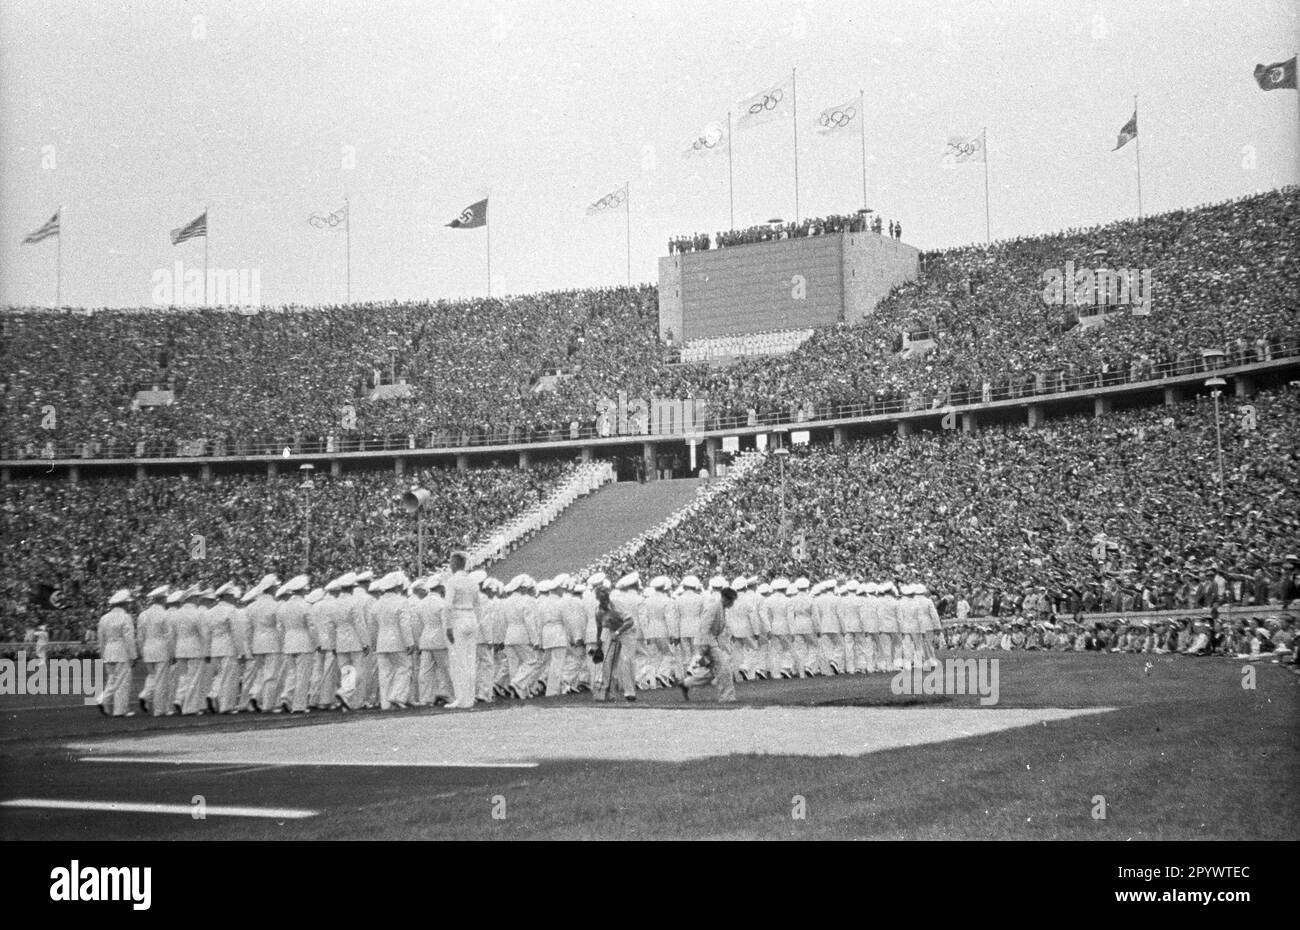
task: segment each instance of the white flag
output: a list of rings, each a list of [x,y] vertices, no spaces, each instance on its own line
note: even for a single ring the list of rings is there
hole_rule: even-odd
[[[816,130],[820,134],[831,134],[847,128],[860,118],[860,106],[861,102],[859,98],[853,98],[851,101],[824,109],[818,116]]]
[[[737,118],[736,129],[746,129],[766,123],[789,113],[793,100],[793,75],[781,82],[743,100],[736,105]]]
[[[593,215],[626,209],[627,205],[627,186],[612,191],[588,206],[586,215]]]
[[[726,129],[716,122],[711,122],[683,144],[681,156],[685,159],[707,156],[725,150],[727,142]]]
[[[983,133],[973,137],[955,136],[949,136],[942,158],[941,163],[945,165],[952,165],[969,162],[986,162],[985,141]]]

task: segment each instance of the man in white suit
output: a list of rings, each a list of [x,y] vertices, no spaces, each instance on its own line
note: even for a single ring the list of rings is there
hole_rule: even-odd
[[[136,627],[138,652],[146,667],[146,677],[138,698],[141,711],[158,716],[171,710],[170,667],[174,650],[174,631],[164,602],[171,592],[167,585],[162,585],[150,591],[146,596],[149,605],[139,614]]]
[[[237,602],[241,592],[232,582],[226,582],[215,590],[216,603],[208,607],[204,619],[207,628],[208,658],[213,667],[210,687],[207,694],[207,708],[210,713],[228,714],[235,711],[239,695],[240,649],[236,640],[237,633],[235,615],[240,611]]]
[[[254,676],[251,701],[253,710],[259,712],[272,708],[280,693],[282,653],[282,634],[276,620],[276,603],[274,590],[281,585],[277,576],[269,574],[255,587],[245,594],[246,610],[250,625],[252,662],[246,670]]]
[[[341,707],[346,711],[360,705],[362,693],[358,690],[363,678],[362,661],[368,648],[367,632],[362,612],[363,606],[354,596],[354,589],[357,583],[354,573],[348,572],[330,582],[326,587],[334,586],[335,590],[331,594],[336,598],[334,608],[336,661],[339,669],[339,685],[335,695]]]
[[[411,627],[410,611],[404,594],[407,578],[403,572],[395,571],[372,583],[369,590],[378,596],[373,613],[376,632],[375,645],[376,664],[379,678],[379,700],[381,710],[408,708],[410,700],[410,657],[417,647]]]
[[[466,571],[468,559],[464,552],[457,551],[451,554],[449,563],[452,573],[445,583],[446,610],[444,634],[447,639],[454,700],[446,707],[457,709],[469,709],[474,706],[479,685],[477,673],[477,637],[482,624],[482,610],[480,584],[487,579],[480,572],[470,573]]]
[[[338,681],[336,615],[338,611],[338,602],[333,592],[327,593],[326,588],[317,588],[308,593],[305,599],[308,605],[308,621],[315,635],[317,650],[313,658],[308,700],[309,707],[319,709],[334,709],[337,705],[336,693]]]
[[[373,613],[377,597],[367,589],[375,579],[372,571],[364,570],[355,574],[355,585],[353,589],[353,600],[357,607],[358,630],[363,634],[363,654],[357,666],[357,679],[356,692],[362,707],[373,708],[379,705],[377,658],[374,652],[377,632],[376,623]]]
[[[309,606],[304,598],[311,583],[306,575],[297,575],[277,590],[275,621],[282,634],[283,673],[273,712],[307,713],[312,671],[318,646],[315,632],[308,618]]]
[[[410,605],[417,634],[419,657],[416,704],[420,706],[442,706],[453,700],[453,691],[450,673],[449,645],[445,635],[446,620],[445,583],[441,575],[430,579],[417,579],[412,582],[412,597]]]
[[[174,710],[181,715],[200,715],[206,703],[206,689],[201,688],[201,677],[208,653],[207,630],[204,621],[204,612],[198,604],[203,593],[196,584],[185,591],[184,599],[174,617],[176,634],[174,660],[175,681]]]
[[[105,684],[97,702],[100,712],[114,717],[135,716],[129,709],[131,671],[138,655],[137,650],[135,624],[125,607],[133,600],[129,589],[119,589],[108,599],[109,611],[99,619],[97,631],[100,657],[105,667]]]

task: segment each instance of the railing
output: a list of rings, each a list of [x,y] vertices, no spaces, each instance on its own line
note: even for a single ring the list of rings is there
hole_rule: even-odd
[[[982,385],[977,390],[960,386],[941,393],[914,392],[906,396],[879,393],[863,401],[841,404],[815,404],[803,409],[730,410],[708,416],[691,434],[758,428],[807,428],[837,421],[940,411],[947,408],[1010,400],[1046,398],[1075,391],[1134,385],[1157,387],[1161,381],[1198,374],[1229,373],[1236,367],[1300,357],[1299,336],[1258,347],[1253,343],[1244,350],[1231,349],[1160,363],[1145,361],[1100,372],[1074,373],[1059,371],[1032,374]],[[11,461],[39,461],[88,459],[133,461],[185,458],[242,458],[283,456],[320,457],[351,453],[432,452],[455,449],[479,449],[526,444],[556,444],[595,439],[636,442],[653,434],[647,433],[616,435],[599,431],[594,416],[564,426],[488,428],[458,431],[438,430],[427,436],[409,434],[290,437],[274,440],[145,440],[134,443],[118,440],[29,442],[25,447],[0,446],[0,459]]]

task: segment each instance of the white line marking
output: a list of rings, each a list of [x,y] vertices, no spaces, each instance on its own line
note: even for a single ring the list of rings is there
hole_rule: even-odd
[[[421,768],[520,769],[535,768],[540,764],[536,761],[514,762],[417,762],[390,760],[374,761],[346,761],[332,760],[328,762],[302,761],[280,763],[257,760],[223,759],[221,765],[244,765],[268,768],[323,767],[408,767]],[[172,757],[124,756],[82,756],[76,761],[85,762],[118,763],[137,763],[167,765],[213,765],[208,760],[201,758],[189,759]]]
[[[44,799],[17,799],[0,802],[0,807],[32,808],[57,810],[102,811],[120,813],[172,814],[192,816],[197,807],[189,804],[163,804],[159,803],[79,801]],[[274,819],[280,820],[308,818],[319,815],[318,811],[301,809],[206,805],[202,809],[204,816],[225,816]]]

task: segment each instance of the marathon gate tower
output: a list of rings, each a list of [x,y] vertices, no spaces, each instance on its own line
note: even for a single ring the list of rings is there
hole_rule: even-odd
[[[676,344],[723,335],[819,327],[842,321],[855,322],[869,314],[894,286],[917,277],[920,250],[879,233],[864,232],[836,233],[738,245],[662,256],[659,262],[659,335],[665,339],[670,331]]]

